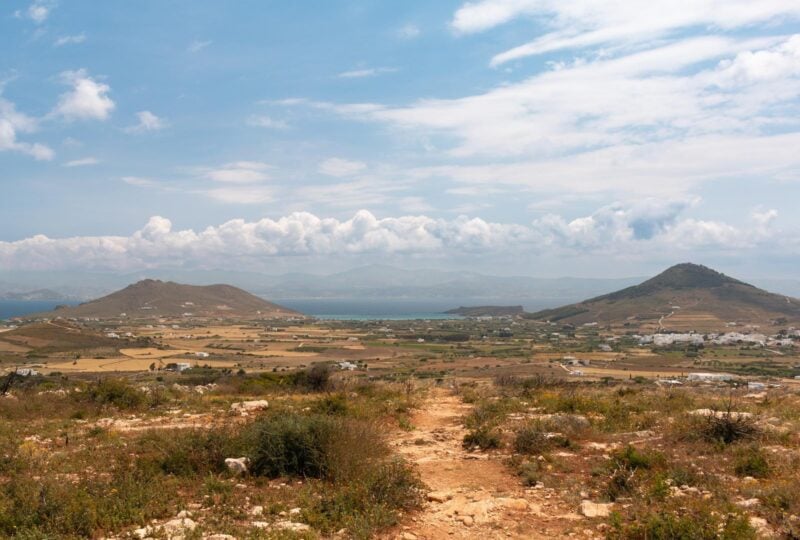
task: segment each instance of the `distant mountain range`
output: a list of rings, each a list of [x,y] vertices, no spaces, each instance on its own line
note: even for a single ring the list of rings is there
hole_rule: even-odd
[[[25,301],[69,301],[71,298],[55,291],[48,289],[39,289],[31,291],[19,292],[8,291],[0,293],[0,300]]]
[[[432,269],[405,270],[385,265],[372,265],[324,275],[308,273],[267,274],[252,272],[189,270],[158,270],[119,274],[104,272],[53,271],[43,272],[0,271],[0,297],[42,289],[52,290],[53,298],[36,297],[49,300],[87,300],[99,297],[146,278],[197,285],[227,283],[268,299],[299,299],[322,298],[370,299],[397,298],[454,300],[452,305],[481,304],[524,304],[533,308],[562,305],[601,295],[640,283],[643,277],[609,279],[599,278],[545,278],[487,275],[465,270],[448,271]],[[792,296],[800,296],[800,280],[754,280],[757,286]]]
[[[302,315],[297,312],[262,299],[236,287],[221,284],[204,286],[189,285],[150,279],[146,279],[133,284],[109,295],[76,306],[59,308],[42,316],[69,318],[145,318],[169,316],[224,317],[238,317],[259,318],[294,316]]]
[[[619,325],[657,325],[658,329],[671,330],[691,329],[696,330],[722,329],[732,323],[765,325],[800,322],[800,300],[788,296],[771,293],[703,266],[689,263],[684,263],[672,267],[643,283],[576,303],[531,314],[527,318],[579,325],[593,323]]]

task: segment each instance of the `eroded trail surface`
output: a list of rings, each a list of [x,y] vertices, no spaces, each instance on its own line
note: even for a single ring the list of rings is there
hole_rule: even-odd
[[[575,513],[575,509],[560,499],[558,492],[545,487],[525,488],[506,466],[501,455],[469,452],[461,447],[465,431],[462,418],[472,410],[448,389],[432,389],[427,400],[417,411],[412,420],[415,429],[398,435],[395,441],[398,451],[417,466],[423,481],[430,489],[424,509],[409,519],[398,534],[401,539],[490,538],[556,538],[566,536],[593,537],[592,531],[583,527],[583,518]]]

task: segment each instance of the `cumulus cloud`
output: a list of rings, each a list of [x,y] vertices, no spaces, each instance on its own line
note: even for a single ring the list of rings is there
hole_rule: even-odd
[[[72,44],[78,44],[82,43],[86,41],[86,37],[85,33],[74,35],[70,35],[62,36],[56,39],[53,46],[60,47]]]
[[[68,161],[63,164],[64,167],[78,167],[94,165],[99,163],[99,159],[92,157],[87,157],[84,158]]]
[[[37,121],[30,117],[18,111],[13,103],[0,96],[0,151],[14,151],[29,155],[38,160],[51,160],[54,156],[53,150],[44,144],[18,141],[18,133],[33,133],[37,128]]]
[[[110,88],[107,84],[99,82],[90,77],[85,69],[75,71],[66,71],[61,73],[61,78],[64,83],[71,86],[71,90],[61,95],[58,103],[52,114],[70,120],[81,120],[85,119],[106,120],[115,107],[115,103],[108,95]]]
[[[341,177],[351,176],[364,170],[367,166],[365,163],[358,161],[344,159],[342,158],[334,157],[325,160],[319,164],[318,169],[319,172],[328,176]]]
[[[126,132],[131,133],[142,133],[161,130],[168,126],[168,124],[164,119],[160,118],[151,112],[146,110],[135,113],[139,122],[138,123],[125,129]]]
[[[741,250],[774,238],[774,231],[768,226],[755,230],[751,227],[740,228],[726,223],[679,217],[687,202],[644,201],[638,203],[609,205],[587,216],[569,220],[556,215],[547,215],[526,225],[498,223],[464,216],[448,220],[419,215],[379,218],[363,209],[348,219],[321,218],[308,212],[298,212],[276,219],[266,218],[251,222],[239,218],[201,231],[174,229],[168,219],[156,215],[142,229],[129,236],[78,237],[55,239],[40,235],[13,242],[0,242],[0,269],[102,268],[107,269],[128,269],[163,266],[177,260],[187,267],[217,267],[258,268],[266,266],[272,257],[384,254],[506,254],[521,250],[527,253],[545,254],[593,251],[604,254],[627,253],[649,249],[653,252],[696,249]]]

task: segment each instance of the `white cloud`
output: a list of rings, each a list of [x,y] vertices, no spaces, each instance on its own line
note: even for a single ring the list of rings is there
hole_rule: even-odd
[[[247,124],[251,126],[279,130],[288,128],[288,124],[284,121],[278,120],[266,115],[253,115],[247,118]]]
[[[61,95],[58,103],[52,114],[63,117],[68,120],[81,119],[106,120],[115,107],[113,100],[107,95],[110,91],[110,87],[104,83],[97,82],[88,75],[85,69],[74,71],[67,71],[60,73],[63,83],[73,86],[71,90]]]
[[[800,18],[800,5],[794,0],[768,0],[756,2],[749,0],[665,0],[649,4],[645,10],[637,0],[620,0],[613,2],[598,0],[482,0],[465,4],[455,12],[451,24],[455,31],[461,33],[481,32],[508,22],[518,17],[530,17],[549,30],[534,40],[499,54],[493,58],[492,64],[497,65],[517,59],[563,49],[613,45],[629,46],[641,43],[651,43],[660,38],[668,38],[683,30],[701,28],[722,31],[751,27],[755,25]]]
[[[458,32],[467,34],[486,30],[507,22],[521,15],[530,15],[542,9],[541,5],[548,5],[548,3],[535,0],[482,0],[482,1],[466,3],[456,11],[450,24],[452,28]]]
[[[53,239],[40,235],[13,242],[0,242],[0,269],[112,268],[129,269],[169,265],[178,259],[187,267],[255,268],[264,266],[271,257],[389,254],[453,255],[479,253],[491,256],[520,252],[541,255],[571,256],[588,252],[629,258],[632,254],[645,258],[666,251],[712,250],[740,255],[742,250],[775,243],[778,233],[770,225],[737,227],[727,223],[680,217],[692,202],[646,200],[632,204],[615,204],[604,207],[589,215],[569,220],[557,215],[547,215],[526,225],[496,223],[463,216],[450,220],[438,219],[422,215],[380,218],[363,209],[348,219],[321,218],[306,212],[297,212],[278,219],[265,218],[253,222],[237,219],[197,232],[193,230],[173,230],[171,222],[163,217],[152,217],[145,227],[129,236],[106,236]],[[268,200],[268,192],[249,193],[253,200],[243,200],[247,190],[236,192],[220,192],[220,199],[232,202],[254,202]]]
[[[23,153],[31,156],[38,160],[51,160],[54,156],[53,150],[44,144],[19,141],[17,137],[19,133],[33,133],[37,128],[37,120],[17,111],[14,104],[0,96],[0,151],[14,151]],[[0,92],[3,87],[0,83]]]
[[[77,167],[94,165],[99,163],[99,160],[93,157],[89,157],[85,158],[68,161],[63,164],[64,167]]]
[[[325,160],[319,164],[318,169],[319,172],[328,176],[341,177],[351,176],[364,170],[367,166],[364,162],[350,160],[334,157]]]
[[[397,29],[396,34],[399,38],[403,39],[410,40],[417,38],[421,33],[420,29],[417,25],[409,23],[409,24],[404,25]]]
[[[191,42],[187,48],[187,51],[191,53],[195,53],[199,52],[207,47],[212,44],[212,41],[207,41],[195,40]]]
[[[142,187],[156,187],[160,185],[155,181],[149,178],[133,176],[125,176],[120,179],[125,183],[133,186]]]
[[[226,164],[217,168],[211,168],[201,169],[202,177],[218,182],[240,184],[258,183],[264,181],[269,180],[269,176],[265,171],[271,168],[270,164],[254,161],[240,161]]]
[[[74,35],[70,35],[62,36],[56,39],[53,46],[60,47],[66,45],[74,44],[78,44],[82,43],[86,41],[86,37],[85,33]]]
[[[160,118],[151,112],[146,110],[135,113],[139,122],[135,125],[127,127],[125,131],[129,133],[142,133],[161,130],[169,126],[168,124],[164,119]]]
[[[263,186],[232,186],[234,187],[215,188],[203,191],[201,193],[216,200],[224,203],[243,204],[257,204],[267,202],[273,199],[273,192],[272,188]]]
[[[37,24],[41,24],[45,22],[54,6],[54,2],[42,1],[33,1],[26,11],[18,10],[13,14],[18,18],[28,18]]]
[[[383,67],[378,67],[376,68],[366,68],[351,70],[339,73],[337,76],[340,78],[364,78],[371,77],[386,73],[391,73],[399,71],[395,68]]]
[[[390,106],[373,103],[335,104],[294,98],[283,104],[316,108],[356,120],[377,122],[422,141],[436,136],[446,147],[420,149],[438,165],[407,169],[417,179],[437,179],[460,183],[517,186],[539,191],[557,191],[668,194],[683,193],[705,182],[730,178],[754,177],[765,181],[791,177],[800,165],[800,155],[794,150],[800,142],[800,108],[797,101],[800,78],[800,35],[740,38],[703,36],[665,43],[646,50],[629,51],[621,56],[583,59],[555,66],[519,82],[506,84],[480,94],[452,99],[423,99],[405,106]]]

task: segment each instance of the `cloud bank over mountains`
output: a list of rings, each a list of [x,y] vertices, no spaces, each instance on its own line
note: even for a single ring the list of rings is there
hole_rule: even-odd
[[[697,220],[680,216],[692,205],[691,201],[660,202],[653,199],[630,205],[618,203],[601,208],[590,215],[570,220],[551,213],[526,225],[496,223],[464,216],[449,220],[432,218],[423,215],[380,218],[363,209],[347,220],[319,217],[307,212],[296,212],[281,218],[252,221],[237,219],[199,231],[174,229],[170,219],[153,216],[144,227],[129,236],[89,236],[53,239],[42,235],[11,242],[0,242],[0,270],[81,268],[86,269],[123,270],[165,267],[260,269],[268,267],[273,257],[355,256],[396,254],[421,255],[438,258],[462,255],[507,256],[517,253],[560,257],[577,253],[596,252],[608,255],[645,256],[666,249],[676,252],[689,252],[693,250],[737,250],[775,241],[781,234],[772,224],[777,216],[774,211],[757,211],[752,214],[750,227],[740,228],[721,222]],[[798,250],[796,243],[790,249]]]

